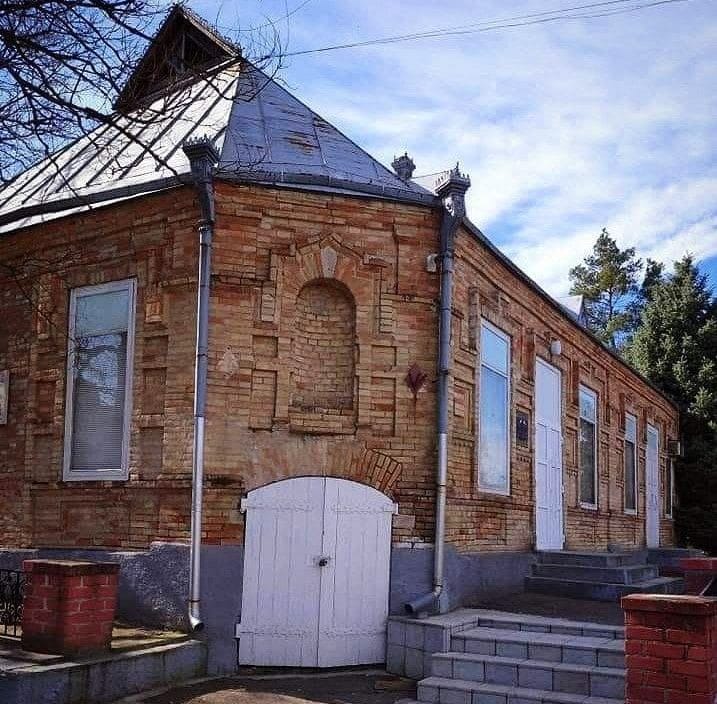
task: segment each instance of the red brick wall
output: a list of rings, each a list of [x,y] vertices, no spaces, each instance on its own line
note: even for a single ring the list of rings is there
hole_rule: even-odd
[[[26,560],[22,566],[27,578],[22,619],[22,645],[25,650],[48,653],[65,654],[85,654],[109,649],[117,602],[119,563],[93,563],[70,561]]]
[[[499,550],[532,548],[534,540],[533,400],[535,355],[539,356],[562,370],[564,452],[563,456],[566,515],[566,548],[644,545],[646,422],[654,423],[660,430],[661,491],[664,498],[667,471],[666,438],[677,438],[676,410],[660,395],[644,383],[530,289],[469,232],[461,230],[457,238],[454,307],[454,432],[451,450],[448,525],[449,540],[463,549]],[[511,336],[511,436],[515,436],[515,410],[525,411],[530,417],[530,440],[527,448],[512,444],[510,497],[503,497],[477,490],[473,415],[464,411],[474,403],[475,368],[478,361],[478,323],[483,317]],[[598,510],[580,508],[578,496],[578,388],[581,383],[599,393],[598,440]],[[623,465],[624,417],[626,411],[638,416],[638,516],[631,516],[624,513],[624,474]],[[661,544],[673,544],[672,521],[664,518],[661,523]],[[562,355],[552,359],[548,347],[554,338],[562,342]]]
[[[244,535],[238,500],[244,491],[287,476],[326,474],[366,481],[400,502],[393,539],[432,539],[435,453],[435,385],[438,274],[426,272],[426,257],[437,250],[438,213],[427,208],[360,198],[218,183],[211,308],[204,540],[209,543],[237,543]],[[145,547],[153,540],[185,540],[188,535],[191,462],[196,273],[196,206],[192,190],[183,188],[63,219],[0,238],[0,262],[22,262],[40,253],[56,266],[31,281],[29,302],[15,280],[0,281],[0,316],[9,323],[0,334],[0,367],[11,370],[10,423],[0,427],[0,489],[13,499],[0,528],[0,544],[10,546],[64,546]],[[511,497],[480,494],[475,487],[475,324],[482,315],[512,335],[512,407],[532,409],[534,354],[546,355],[550,337],[562,339],[565,411],[565,460],[568,546],[604,547],[609,543],[644,544],[644,420],[658,423],[663,439],[676,436],[676,418],[671,407],[515,278],[466,232],[458,235],[454,332],[453,430],[449,488],[448,539],[459,549],[530,549],[533,541],[532,450],[513,448]],[[130,474],[128,482],[61,482],[68,289],[132,276],[138,283]],[[579,380],[601,392],[601,402],[599,508],[592,513],[576,507],[576,391]],[[634,519],[622,513],[622,415],[627,408],[640,418],[640,515]],[[426,382],[416,397],[404,381],[412,364],[426,372]],[[311,357],[308,331],[313,324],[324,352]],[[663,542],[673,539],[670,521],[663,521]],[[321,304],[324,311],[312,318],[312,307]],[[299,390],[310,402],[301,406]]]
[[[717,696],[717,599],[687,596],[661,595],[634,595],[622,599],[626,624],[626,704],[713,704]]]
[[[191,438],[196,285],[196,209],[192,189],[180,189],[160,195],[139,199],[0,236],[0,368],[10,369],[9,424],[0,427],[0,488],[5,509],[0,527],[0,544],[11,547],[42,546],[146,547],[152,539],[178,539],[188,535],[188,508],[191,466]],[[130,473],[128,482],[62,482],[65,382],[69,293],[70,288],[132,277],[138,279],[137,296]]]
[[[410,364],[417,363],[435,380],[435,300],[438,290],[437,276],[425,272],[425,257],[436,248],[438,216],[428,209],[372,200],[220,184],[217,189],[217,222],[214,243],[215,294],[212,311],[210,381],[205,472],[230,487],[222,504],[212,503],[218,519],[206,536],[213,541],[241,540],[243,523],[235,511],[238,493],[287,476],[326,474],[358,479],[387,492],[399,502],[401,514],[395,522],[394,539],[430,538],[432,530],[435,398],[431,381],[416,399],[403,381]],[[299,361],[309,343],[308,326],[315,325],[313,340],[328,356]],[[313,387],[318,404],[299,407],[299,386]],[[313,313],[307,309],[320,304],[323,312]]]

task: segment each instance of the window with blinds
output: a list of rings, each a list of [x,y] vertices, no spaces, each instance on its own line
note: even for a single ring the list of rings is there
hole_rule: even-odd
[[[128,459],[129,421],[131,410],[131,382],[136,280],[127,280],[74,289],[71,294],[70,309],[64,469],[65,479],[125,479],[127,475]]]

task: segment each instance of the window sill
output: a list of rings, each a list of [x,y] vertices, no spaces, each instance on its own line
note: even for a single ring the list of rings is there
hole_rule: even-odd
[[[478,496],[482,495],[486,495],[490,497],[503,498],[511,498],[511,494],[510,491],[491,490],[491,489],[476,487],[475,492]]]
[[[637,510],[631,509],[625,509],[624,511],[624,515],[631,517],[636,518],[638,517],[638,513]]]
[[[82,472],[80,471],[66,471],[63,475],[62,482],[92,482],[111,481],[113,482],[128,481],[129,477],[128,472],[112,471],[101,472],[91,471]]]
[[[579,508],[585,510],[596,512],[598,511],[598,507],[597,504],[588,504],[581,502],[579,504]]]

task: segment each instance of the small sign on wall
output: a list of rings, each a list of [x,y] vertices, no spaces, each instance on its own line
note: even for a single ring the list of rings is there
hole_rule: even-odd
[[[7,424],[8,412],[9,386],[9,370],[2,370],[0,373],[0,425],[4,425]]]
[[[518,410],[516,413],[516,422],[515,426],[516,440],[517,445],[524,447],[529,447],[529,413],[527,412]]]

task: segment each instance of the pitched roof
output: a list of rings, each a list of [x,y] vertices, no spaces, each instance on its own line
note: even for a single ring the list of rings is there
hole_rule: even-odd
[[[180,146],[190,137],[210,136],[222,155],[216,171],[222,178],[333,190],[415,202],[435,203],[435,195],[411,181],[404,181],[264,73],[237,55],[226,58],[222,52],[215,57],[219,63],[197,79],[180,81],[173,91],[152,92],[144,58],[130,80],[137,88],[129,94],[140,104],[132,112],[117,112],[110,121],[27,170],[0,191],[0,233],[55,218],[112,201],[172,187],[189,181],[189,164]],[[160,29],[155,42],[177,38],[176,20],[171,31]],[[145,57],[157,51],[150,46]],[[205,42],[212,36],[206,32],[202,36]],[[192,22],[190,31],[198,31]]]

